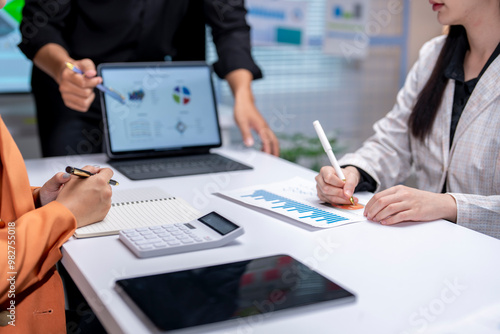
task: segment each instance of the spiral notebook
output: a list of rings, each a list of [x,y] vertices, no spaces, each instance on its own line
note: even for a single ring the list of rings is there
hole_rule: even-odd
[[[169,194],[158,188],[140,188],[118,191],[114,191],[112,198],[112,205],[106,217],[102,221],[76,229],[74,236],[80,238],[103,236],[117,234],[121,230],[126,229],[188,222],[201,216],[201,213],[183,199]]]

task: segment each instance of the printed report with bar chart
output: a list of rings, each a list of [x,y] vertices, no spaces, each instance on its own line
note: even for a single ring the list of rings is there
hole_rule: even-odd
[[[299,177],[296,177],[286,181],[264,185],[258,185],[230,191],[226,191],[220,192],[221,195],[246,204],[268,210],[318,228],[330,228],[356,222],[367,221],[363,214],[364,206],[372,194],[366,193],[362,193],[356,194],[361,204],[355,206],[349,205],[338,205],[334,206],[320,201],[316,194],[316,183]]]

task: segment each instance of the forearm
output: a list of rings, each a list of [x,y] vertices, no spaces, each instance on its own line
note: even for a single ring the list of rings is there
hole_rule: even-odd
[[[60,248],[64,242],[70,238],[76,228],[76,219],[70,211],[59,203],[54,202],[47,205],[42,208],[35,210],[29,212],[19,218],[13,223],[9,223],[10,230],[6,227],[0,229],[0,244],[2,248],[7,250],[7,243],[15,253],[14,262],[7,266],[7,256],[0,257],[0,268],[9,268],[9,272],[16,272],[16,291],[20,293],[44,278],[45,274],[52,269],[61,256]],[[0,280],[0,304],[4,303],[7,298],[7,292],[9,288],[9,282],[5,279]],[[4,279],[5,271],[2,276]]]
[[[500,238],[500,195],[487,196],[471,194],[449,193],[449,195],[453,196],[457,204],[457,214],[456,223],[460,225],[497,238]]]
[[[46,1],[32,0],[25,0],[22,12],[22,20],[20,24],[20,31],[22,35],[22,41],[18,45],[21,51],[25,54],[28,59],[33,60],[38,51],[46,45],[51,43],[59,45],[68,50],[68,47],[64,36],[64,32],[67,28],[68,16],[71,12],[71,7],[75,1],[65,0],[67,1],[57,1],[57,3],[51,4]]]
[[[49,43],[42,47],[36,54],[33,60],[34,64],[50,76],[59,84],[60,82],[62,71],[64,70],[66,61],[72,62],[73,60],[69,55],[66,49],[59,45],[54,43]]]
[[[245,69],[237,69],[227,74],[225,78],[227,81],[232,91],[235,101],[248,101],[254,104],[254,99],[251,87],[253,76],[251,72]]]
[[[438,211],[441,211],[442,216],[441,218],[452,222],[456,222],[457,220],[457,205],[456,201],[454,197],[448,194],[437,194],[438,198],[439,196],[441,200],[442,209]]]

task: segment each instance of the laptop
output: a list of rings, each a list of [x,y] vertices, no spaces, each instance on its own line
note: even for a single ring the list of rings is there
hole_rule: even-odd
[[[117,100],[116,95],[100,93],[104,124],[104,138],[106,155],[111,159],[108,163],[130,179],[138,180],[253,169],[248,166],[217,154],[211,153],[210,149],[220,147],[222,142],[211,68],[206,62],[137,62],[133,63],[103,63],[98,66],[97,72],[103,79],[103,85],[111,89],[123,97],[124,101]]]

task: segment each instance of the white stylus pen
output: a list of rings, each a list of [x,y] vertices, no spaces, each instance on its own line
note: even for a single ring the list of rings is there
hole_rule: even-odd
[[[330,161],[330,162],[334,168],[338,177],[345,182],[346,180],[344,175],[342,171],[334,154],[331,146],[329,140],[328,140],[320,123],[317,119],[316,121],[313,122],[313,125],[322,145]],[[351,196],[350,200],[353,205],[354,205],[354,200],[352,196]]]

